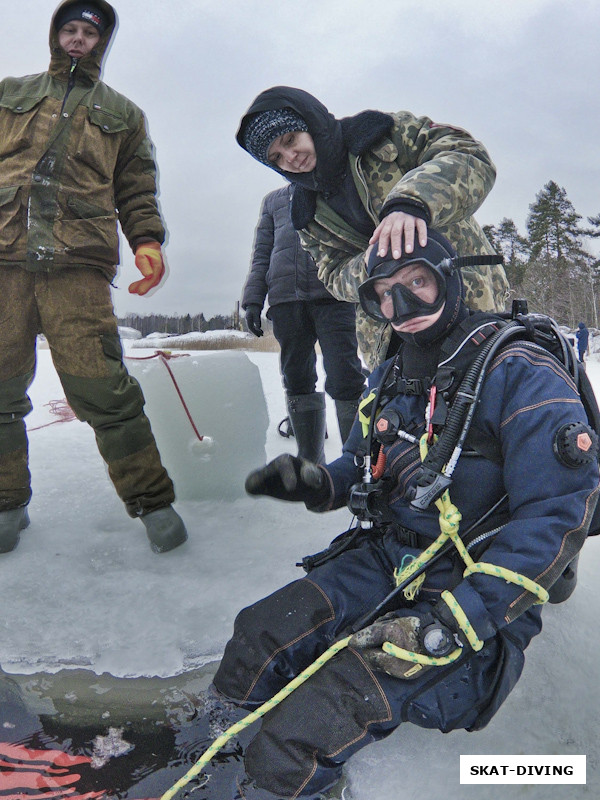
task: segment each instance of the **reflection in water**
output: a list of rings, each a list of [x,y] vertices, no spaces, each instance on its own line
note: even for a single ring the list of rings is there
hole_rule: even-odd
[[[213,740],[215,732],[206,691],[217,664],[174,679],[118,679],[81,672],[59,676],[23,676],[17,681],[0,673],[0,798],[6,800],[156,800],[194,764]],[[225,754],[218,754],[211,768],[210,790],[203,775],[195,779],[177,795],[182,799],[201,800],[205,797],[224,799],[229,793],[227,785],[232,761],[241,765],[243,748],[237,743]]]

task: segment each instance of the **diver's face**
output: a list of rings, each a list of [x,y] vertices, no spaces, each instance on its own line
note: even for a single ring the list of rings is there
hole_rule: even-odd
[[[292,173],[302,173],[311,172],[316,166],[317,160],[314,142],[311,135],[305,131],[293,131],[281,135],[272,142],[268,150],[267,157],[270,165],[275,167],[279,170]]]
[[[97,44],[100,38],[100,35],[96,27],[87,22],[76,20],[67,23],[58,31],[58,39],[60,47],[72,58],[78,59],[88,54]]]
[[[392,276],[374,282],[374,289],[380,301],[381,312],[386,319],[392,320],[394,316],[392,289],[397,284],[402,285],[426,303],[434,303],[437,299],[439,291],[438,283],[430,269],[424,265],[416,263],[401,269]],[[427,329],[439,319],[445,306],[443,306],[433,314],[415,317],[401,323],[391,323],[393,328],[398,332],[412,333]]]

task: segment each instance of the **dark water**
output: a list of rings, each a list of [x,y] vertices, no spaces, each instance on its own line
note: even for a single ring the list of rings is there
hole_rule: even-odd
[[[0,673],[0,798],[51,798],[55,800],[144,800],[158,798],[187,772],[221,731],[215,731],[206,692],[217,665],[210,664],[199,670],[169,679],[150,678],[118,679],[108,675],[98,676],[83,670],[66,671],[53,675],[14,676]],[[226,787],[218,788],[221,773],[236,771],[242,760],[241,746],[234,743],[226,755],[218,754],[211,765],[211,779],[200,775],[175,796],[195,800],[224,800],[229,793]]]

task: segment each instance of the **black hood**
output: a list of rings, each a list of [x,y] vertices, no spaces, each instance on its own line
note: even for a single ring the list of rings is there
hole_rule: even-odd
[[[236,137],[241,147],[247,149],[244,142],[245,130],[249,120],[254,115],[264,111],[285,108],[290,108],[297,112],[305,121],[314,143],[317,156],[317,167],[311,173],[290,173],[277,169],[273,164],[272,169],[285,177],[289,181],[315,191],[329,191],[335,189],[342,181],[345,173],[347,152],[343,137],[341,124],[319,100],[303,90],[290,87],[278,86],[266,90],[257,96],[242,119]]]
[[[464,300],[465,291],[460,269],[453,267],[449,272],[445,272],[445,303],[439,319],[431,326],[425,330],[414,333],[404,333],[395,331],[395,335],[408,344],[420,349],[429,348],[435,344],[440,345],[442,340],[450,334],[459,323],[468,316],[469,312]],[[429,227],[427,244],[422,248],[417,241],[414,247],[413,253],[396,260],[389,261],[389,257],[379,258],[374,251],[374,257],[369,260],[370,265],[370,274],[376,274],[390,272],[385,269],[388,262],[392,265],[421,258],[432,263],[439,265],[444,258],[455,258],[457,254],[449,240],[438,231]]]
[[[92,83],[99,81],[103,61],[108,51],[117,26],[117,18],[114,8],[105,0],[94,0],[94,4],[102,11],[106,18],[108,23],[96,47],[87,55],[80,59],[77,72],[80,80]],[[58,6],[53,15],[51,21],[49,39],[51,58],[49,69],[50,74],[63,80],[68,80],[71,67],[71,58],[63,51],[58,42],[58,34],[55,28],[55,20],[58,14],[77,1],[75,0],[64,0]]]
[[[336,119],[319,100],[304,90],[283,86],[276,86],[261,92],[252,103],[242,118],[236,137],[240,146],[246,150],[244,139],[246,126],[253,115],[264,111],[290,107],[304,119],[314,143],[317,157],[317,166],[311,173],[291,173],[270,167],[296,186],[292,210],[295,227],[302,228],[313,218],[317,191],[326,197],[330,193],[339,191],[344,182],[348,164],[348,153],[359,155],[382,138],[393,127],[393,117],[378,111],[364,111],[352,117]]]

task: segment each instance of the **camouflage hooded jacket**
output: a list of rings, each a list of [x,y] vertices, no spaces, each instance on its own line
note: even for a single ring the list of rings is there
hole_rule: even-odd
[[[315,144],[318,171],[320,158],[342,148],[361,204],[373,223],[373,229],[390,210],[402,210],[424,219],[447,237],[461,256],[494,253],[483,231],[473,217],[495,182],[495,168],[484,146],[463,129],[435,123],[427,117],[417,117],[406,111],[390,114],[367,110],[349,118],[336,120],[318,100],[304,91],[287,87],[273,87],[257,97],[242,120],[237,138],[243,148],[245,126],[251,114],[274,108],[291,107],[303,117]],[[330,206],[318,178],[283,172],[284,177],[296,184],[292,214],[303,245],[317,262],[319,277],[334,296],[343,301],[358,302],[358,287],[366,278],[364,255],[370,236],[360,232]],[[475,310],[504,311],[508,283],[502,266],[483,266],[463,270],[467,304]],[[392,333],[391,326],[378,324],[357,308],[357,331],[359,346],[367,364],[372,369],[385,360]]]
[[[53,17],[50,32],[51,61],[47,72],[21,78],[7,78],[0,83],[0,263],[23,266],[32,271],[82,266],[99,268],[112,280],[119,260],[117,218],[132,248],[141,239],[164,242],[165,232],[156,201],[156,168],[143,114],[137,106],[99,80],[102,62],[115,29],[116,17],[113,8],[103,0],[94,0],[110,21],[96,48],[80,59],[73,71],[70,57],[59,47],[53,19],[68,0],[59,6]]]

